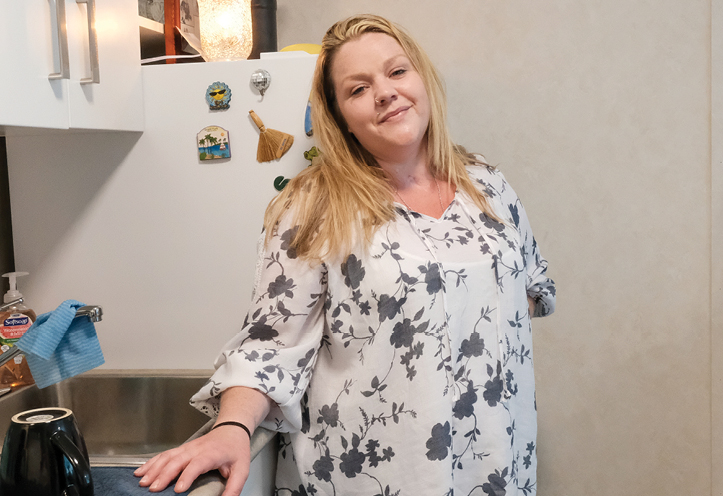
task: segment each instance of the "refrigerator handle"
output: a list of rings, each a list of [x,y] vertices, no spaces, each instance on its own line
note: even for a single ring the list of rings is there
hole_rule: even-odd
[[[68,42],[66,16],[65,0],[55,0],[55,20],[57,31],[58,50],[60,71],[51,73],[47,76],[49,80],[70,79],[70,72],[68,48]]]
[[[88,31],[89,50],[91,73],[90,77],[81,79],[80,84],[100,84],[100,73],[98,49],[98,42],[95,19],[96,13],[96,9],[95,0],[76,0],[77,4],[86,3],[87,5]]]

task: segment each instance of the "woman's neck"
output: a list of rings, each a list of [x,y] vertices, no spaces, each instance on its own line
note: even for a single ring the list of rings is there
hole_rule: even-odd
[[[425,147],[421,147],[416,155],[407,157],[402,160],[385,161],[377,159],[380,166],[388,175],[395,197],[396,201],[417,212],[436,218],[440,218],[454,197],[455,188],[443,178],[435,178],[432,172]]]
[[[427,153],[426,146],[422,146],[413,154],[400,154],[394,157],[376,158],[379,165],[386,173],[389,176],[392,187],[398,190],[404,191],[408,188],[431,183],[434,179],[429,163]]]

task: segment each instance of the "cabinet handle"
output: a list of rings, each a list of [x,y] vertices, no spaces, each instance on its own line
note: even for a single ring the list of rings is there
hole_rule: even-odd
[[[95,0],[76,0],[77,4],[86,3],[87,5],[88,29],[89,49],[91,72],[91,77],[81,79],[80,84],[100,84],[100,72],[98,50],[98,43],[95,19]]]
[[[52,80],[63,79],[69,79],[70,75],[68,48],[67,26],[66,19],[65,0],[55,0],[56,13],[55,20],[57,31],[60,72],[57,72],[49,74],[48,79]]]

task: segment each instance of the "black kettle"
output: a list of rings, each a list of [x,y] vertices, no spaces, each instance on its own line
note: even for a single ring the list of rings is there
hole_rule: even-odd
[[[52,407],[25,411],[14,416],[5,438],[0,459],[0,496],[93,496],[93,486],[86,445],[71,410],[58,407]]]

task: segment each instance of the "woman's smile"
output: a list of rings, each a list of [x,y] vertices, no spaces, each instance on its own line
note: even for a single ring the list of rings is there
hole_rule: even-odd
[[[388,112],[381,118],[380,123],[383,123],[391,120],[394,122],[401,120],[404,116],[406,111],[411,107],[409,106],[402,106],[394,110]]]

